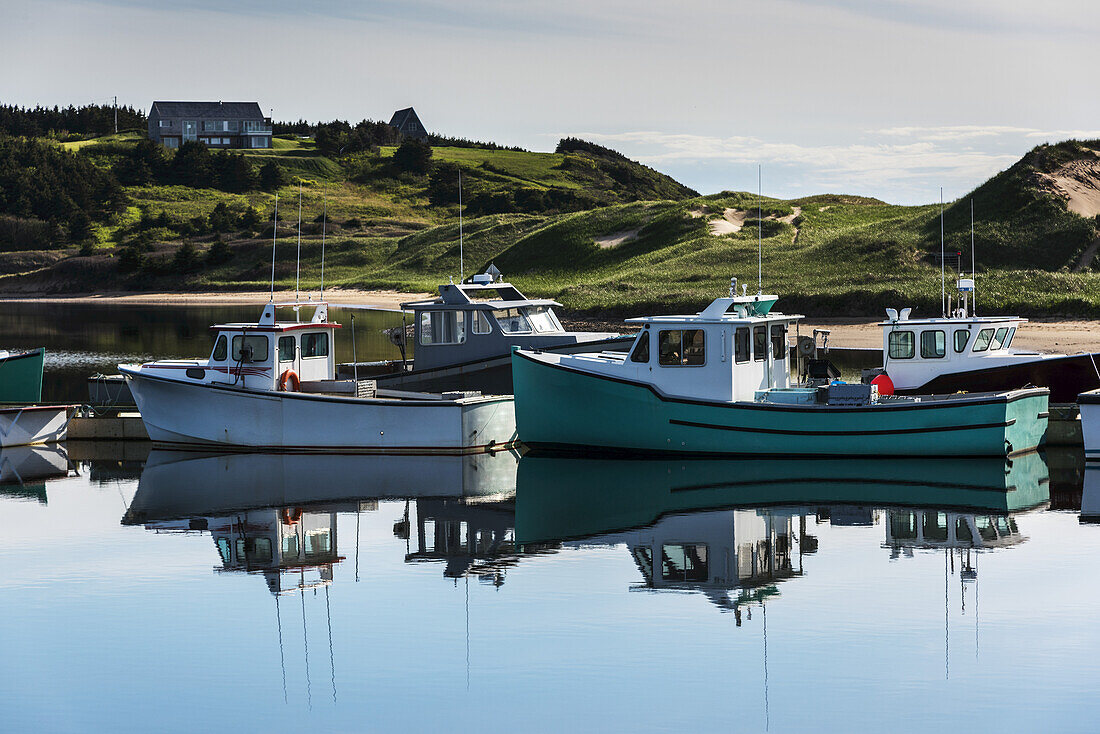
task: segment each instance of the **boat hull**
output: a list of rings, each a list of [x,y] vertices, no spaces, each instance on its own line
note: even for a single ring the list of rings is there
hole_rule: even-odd
[[[222,385],[196,383],[142,374],[140,370],[119,366],[127,378],[151,440],[162,445],[204,445],[247,449],[393,453],[467,453],[507,447],[515,442],[514,411],[511,397],[478,398],[454,401],[361,399],[300,393],[245,390]]]
[[[1100,388],[1100,375],[1097,370],[1100,365],[1100,355],[1078,354],[1039,359],[1022,363],[984,369],[979,369],[940,375],[918,387],[912,388],[896,388],[897,394],[923,395],[928,394],[949,394],[957,392],[982,392],[1011,390],[1031,386],[1044,387],[1050,390],[1050,403],[1075,403],[1079,393]]]
[[[41,401],[44,359],[44,348],[36,349],[11,354],[0,360],[0,403],[36,403]]]
[[[1078,397],[1085,458],[1089,460],[1100,460],[1100,389],[1084,393]]]
[[[532,447],[652,453],[659,452],[717,455],[879,456],[1002,456],[1038,448],[1047,427],[1048,392],[1039,388],[1003,394],[926,399],[919,403],[883,403],[862,407],[780,405],[742,402],[723,403],[671,398],[661,395],[648,385],[593,374],[555,364],[542,355],[513,353],[517,428],[521,441]]]
[[[54,443],[64,439],[69,420],[75,410],[74,406],[29,406],[21,407],[0,408],[0,448]]]

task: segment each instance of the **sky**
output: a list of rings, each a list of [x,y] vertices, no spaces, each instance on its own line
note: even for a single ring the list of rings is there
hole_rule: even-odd
[[[20,105],[106,103],[112,99],[147,110],[153,99],[257,100],[276,120],[388,119],[394,110],[413,105],[429,131],[546,151],[567,134],[599,142],[670,175],[703,193],[757,189],[759,165],[765,195],[791,197],[821,193],[859,194],[905,204],[955,199],[1009,165],[1035,145],[1071,138],[1100,138],[1100,101],[1095,74],[1100,61],[1100,4],[1092,0],[793,0],[557,0],[551,3],[516,0],[174,0],[0,1],[0,102]]]

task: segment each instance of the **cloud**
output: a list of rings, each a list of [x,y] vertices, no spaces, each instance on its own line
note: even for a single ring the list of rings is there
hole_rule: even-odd
[[[958,126],[914,126],[894,127],[868,131],[873,134],[891,137],[911,137],[928,141],[953,141],[1007,135],[1029,135],[1036,132],[1033,128],[1005,126],[956,125]]]
[[[1100,139],[1100,130],[1055,130],[1041,131],[1035,130],[1027,133],[1025,137],[1032,138],[1039,138],[1047,140],[1065,140],[1069,139],[1084,140],[1095,140]]]

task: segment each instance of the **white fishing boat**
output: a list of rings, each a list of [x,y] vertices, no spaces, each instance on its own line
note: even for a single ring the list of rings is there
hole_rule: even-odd
[[[258,322],[215,325],[214,347],[208,359],[165,360],[138,365],[119,365],[120,372],[125,375],[151,439],[158,444],[201,445],[254,449],[399,453],[462,453],[493,450],[511,445],[516,440],[512,397],[464,393],[427,394],[377,389],[373,380],[335,380],[334,333],[341,325],[328,320],[328,304],[323,301],[267,303]],[[293,309],[294,320],[277,321],[277,309]],[[300,319],[303,309],[314,311],[308,321]]]

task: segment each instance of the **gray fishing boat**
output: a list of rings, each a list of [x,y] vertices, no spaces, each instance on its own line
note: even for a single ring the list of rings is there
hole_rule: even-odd
[[[613,333],[566,331],[553,309],[562,305],[554,300],[526,298],[514,285],[503,281],[500,272],[491,266],[485,273],[473,276],[468,282],[442,284],[437,298],[403,303],[402,310],[411,314],[411,322],[389,331],[391,339],[402,352],[403,360],[339,364],[339,376],[345,379],[369,377],[377,380],[378,388],[430,392],[467,390],[498,394],[512,394],[511,351],[513,347],[557,353],[627,351],[634,338]],[[415,359],[407,357],[409,345],[414,345]]]

